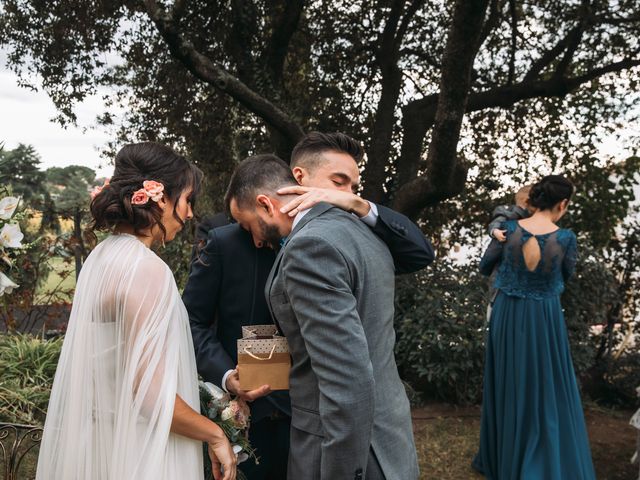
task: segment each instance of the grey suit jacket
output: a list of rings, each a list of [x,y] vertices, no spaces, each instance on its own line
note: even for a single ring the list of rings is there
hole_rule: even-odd
[[[288,479],[352,479],[373,478],[365,472],[374,454],[386,480],[413,480],[419,476],[408,400],[397,370],[394,355],[395,333],[393,327],[394,299],[394,267],[392,258],[385,244],[355,216],[321,202],[300,220],[279,253],[266,285],[266,294],[272,315],[288,340],[292,357],[290,384],[292,423]]]

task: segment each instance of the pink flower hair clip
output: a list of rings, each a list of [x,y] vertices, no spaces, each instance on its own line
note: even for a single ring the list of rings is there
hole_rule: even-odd
[[[140,189],[134,192],[131,199],[131,203],[134,205],[143,205],[147,203],[149,199],[150,199],[156,202],[163,198],[164,185],[158,182],[149,180],[143,182],[143,188]]]
[[[110,178],[106,178],[102,186],[95,186],[90,193],[91,200],[95,199],[95,197],[101,193],[105,187],[109,185],[110,181]]]

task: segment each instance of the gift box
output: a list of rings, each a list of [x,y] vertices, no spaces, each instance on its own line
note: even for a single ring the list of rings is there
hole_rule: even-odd
[[[238,363],[238,369],[241,390],[252,390],[268,384],[272,390],[289,390],[289,374],[291,366],[291,359],[286,338],[279,334],[275,325],[255,325],[242,327],[243,338],[237,340]]]

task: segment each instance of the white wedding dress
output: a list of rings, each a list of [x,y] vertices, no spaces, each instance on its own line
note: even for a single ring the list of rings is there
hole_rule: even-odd
[[[176,394],[198,412],[199,398],[196,365],[187,314],[170,269],[163,261],[133,235],[111,235],[100,243],[88,257],[79,277],[68,327],[56,373],[46,419],[36,475],[37,480],[167,480],[171,479],[200,480],[203,474],[201,443],[169,432]]]

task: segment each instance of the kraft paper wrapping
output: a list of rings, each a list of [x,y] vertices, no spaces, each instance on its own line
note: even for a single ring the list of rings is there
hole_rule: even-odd
[[[256,325],[242,328],[244,338],[237,340],[238,352],[238,370],[240,386],[243,390],[252,390],[268,384],[272,390],[289,390],[289,374],[291,362],[288,346],[286,338],[279,336],[275,325]]]

